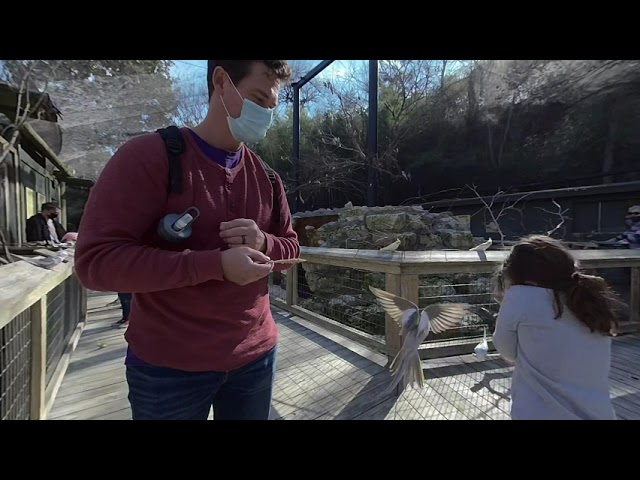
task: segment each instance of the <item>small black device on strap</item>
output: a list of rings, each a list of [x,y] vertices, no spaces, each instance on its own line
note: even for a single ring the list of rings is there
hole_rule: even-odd
[[[178,127],[174,126],[170,126],[166,128],[156,130],[162,138],[166,147],[168,158],[168,194],[181,194],[183,190],[183,178],[180,158],[186,147],[184,139]],[[191,225],[199,217],[200,213],[196,207],[191,207],[181,214],[168,214],[159,221],[157,228],[157,233],[166,240],[173,243],[179,243],[184,241],[190,237],[192,233]],[[193,211],[193,215],[188,212]]]

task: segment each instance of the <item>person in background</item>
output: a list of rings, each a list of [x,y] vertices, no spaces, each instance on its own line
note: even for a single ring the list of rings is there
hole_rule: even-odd
[[[169,170],[166,146],[159,133],[144,134],[125,143],[111,158],[92,189],[84,212],[75,254],[75,268],[82,285],[93,290],[133,293],[133,304],[125,337],[129,346],[125,363],[133,419],[207,419],[212,404],[216,420],[268,420],[275,374],[278,331],[270,309],[267,278],[270,272],[287,270],[291,264],[273,264],[273,260],[293,260],[299,257],[300,248],[281,179],[277,176],[275,188],[258,156],[247,146],[262,139],[270,127],[281,84],[289,79],[291,71],[285,60],[209,60],[207,79],[210,101],[207,116],[197,127],[179,129],[187,148],[179,159],[183,175],[182,194],[168,194]],[[192,206],[198,208],[201,214],[193,224],[191,236],[182,243],[171,243],[158,233],[158,224],[166,215],[183,212]],[[275,214],[274,201],[278,201],[280,214]]]
[[[632,249],[640,249],[640,205],[634,205],[628,208],[627,214],[624,218],[626,229],[623,233],[615,237],[602,242],[600,242],[604,245],[624,246],[625,245]]]
[[[118,299],[120,302],[122,309],[122,318],[114,323],[114,327],[121,328],[125,328],[128,324],[129,316],[131,308],[132,294],[130,293],[118,293]]]
[[[27,242],[51,242],[55,244],[60,243],[61,239],[68,233],[57,220],[61,212],[58,205],[52,202],[48,202],[41,205],[41,212],[29,218],[26,222],[26,238]]]
[[[516,243],[498,275],[498,295],[503,297],[497,318],[493,342],[502,357],[515,364],[512,380],[511,399],[511,415],[513,420],[613,420],[617,418],[609,395],[609,375],[611,356],[611,333],[617,322],[615,311],[617,300],[613,292],[602,278],[580,273],[571,254],[560,242],[545,236],[531,236]]]
[[[625,217],[625,221],[627,228],[624,234],[624,236],[629,244],[629,248],[636,249],[640,249],[640,205],[634,205],[628,209],[628,213]]]

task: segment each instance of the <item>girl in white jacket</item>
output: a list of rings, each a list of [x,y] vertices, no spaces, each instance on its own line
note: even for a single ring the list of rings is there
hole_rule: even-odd
[[[494,345],[503,358],[515,364],[512,380],[511,398],[511,417],[515,420],[612,420],[616,418],[609,392],[609,378],[611,350],[611,330],[617,323],[614,307],[617,300],[613,292],[602,278],[580,273],[572,254],[561,243],[546,236],[533,236],[522,240],[515,246],[503,265],[498,277],[499,293],[503,297],[493,338]]]

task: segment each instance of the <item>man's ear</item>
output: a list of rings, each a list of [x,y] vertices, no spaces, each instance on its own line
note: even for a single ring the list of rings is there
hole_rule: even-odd
[[[212,81],[214,89],[213,91],[218,93],[221,96],[228,81],[228,77],[226,73],[222,67],[219,66],[214,69],[212,76]]]

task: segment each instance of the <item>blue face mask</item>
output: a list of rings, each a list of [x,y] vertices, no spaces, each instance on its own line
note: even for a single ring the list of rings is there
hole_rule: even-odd
[[[260,106],[250,100],[243,98],[236,88],[231,82],[239,96],[243,99],[243,104],[240,116],[236,118],[231,117],[223,100],[222,103],[227,113],[227,119],[231,134],[238,141],[244,143],[254,143],[263,139],[272,123],[273,113],[273,109],[268,109]]]

